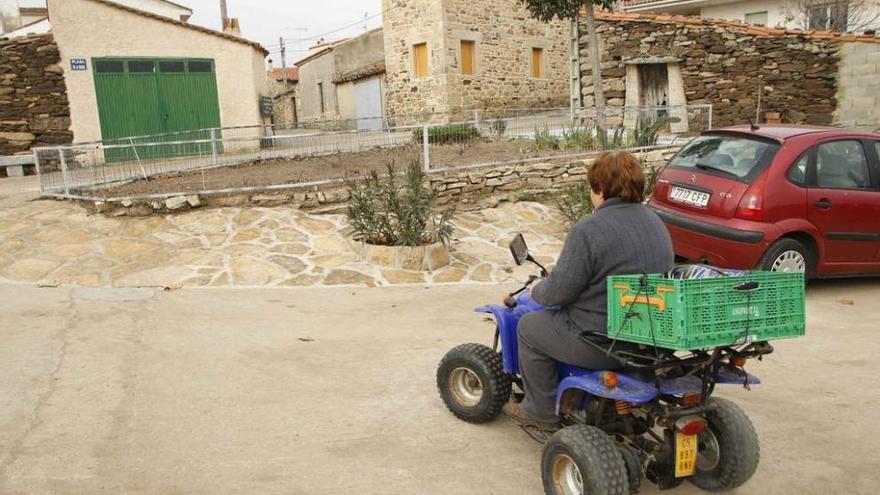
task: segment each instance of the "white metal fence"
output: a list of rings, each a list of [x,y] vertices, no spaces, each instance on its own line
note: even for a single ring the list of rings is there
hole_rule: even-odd
[[[601,119],[591,110],[539,109],[472,112],[466,120],[459,115],[433,114],[419,117],[419,125],[396,125],[388,119],[363,119],[359,121],[327,121],[295,126],[257,126],[211,129],[64,146],[33,149],[41,190],[46,195],[74,198],[107,199],[158,197],[197,193],[273,189],[344,180],[385,168],[387,162],[403,165],[416,160],[428,171],[488,166],[577,157],[609,149],[643,149],[671,143],[681,138],[693,136],[711,128],[712,105],[638,108],[611,107]]]

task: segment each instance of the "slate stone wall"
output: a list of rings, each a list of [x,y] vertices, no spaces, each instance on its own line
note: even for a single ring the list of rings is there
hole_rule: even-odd
[[[687,23],[640,20],[598,20],[600,40],[605,94],[609,106],[623,106],[626,98],[626,65],[652,59],[679,63],[687,104],[713,104],[714,127],[745,123],[754,120],[760,87],[762,112],[780,112],[785,123],[828,125],[832,123],[838,106],[838,74],[840,41],[815,38],[803,35],[769,35],[750,34],[747,26],[721,26],[708,20],[696,20]],[[587,103],[591,102],[593,93],[588,37],[582,34],[580,42],[582,92]],[[581,24],[581,32],[586,34],[586,26]]]
[[[0,156],[27,152],[33,146],[65,144],[72,142],[74,136],[70,130],[70,113],[65,82],[58,49],[51,35],[40,35],[0,42]]]

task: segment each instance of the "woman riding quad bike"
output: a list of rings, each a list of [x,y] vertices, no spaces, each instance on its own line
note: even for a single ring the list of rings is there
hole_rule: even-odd
[[[494,419],[502,410],[532,436],[545,441],[542,463],[543,484],[546,494],[621,495],[638,492],[643,475],[663,489],[675,487],[686,479],[709,492],[731,490],[745,483],[757,469],[759,454],[757,434],[744,412],[732,402],[712,396],[716,384],[753,385],[760,381],[742,369],[746,360],[773,352],[769,344],[749,338],[732,341],[725,345],[689,349],[686,354],[654,345],[619,341],[607,326],[609,276],[668,272],[678,277],[695,275],[737,275],[714,269],[678,269],[673,272],[672,244],[661,221],[641,204],[645,178],[638,160],[628,153],[602,154],[588,172],[597,213],[579,222],[568,235],[555,269],[549,274],[529,253],[521,234],[509,244],[516,263],[533,262],[541,269],[542,280],[532,276],[525,286],[505,299],[503,305],[487,305],[476,310],[494,315],[497,325],[494,345],[465,344],[448,351],[437,369],[437,387],[448,409],[462,420],[478,424]],[[648,289],[649,276],[636,277],[645,294],[622,293],[620,300],[630,305],[628,319],[648,317],[633,307],[661,303]],[[740,282],[734,291],[755,291],[758,282]],[[747,304],[745,328],[749,328],[752,310]]]

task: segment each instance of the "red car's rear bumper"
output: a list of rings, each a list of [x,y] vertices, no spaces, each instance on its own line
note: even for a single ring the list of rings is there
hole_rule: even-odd
[[[672,238],[675,254],[692,262],[700,262],[726,268],[745,269],[754,269],[764,252],[781,234],[778,228],[771,224],[734,219],[724,220],[678,212],[652,202],[651,206],[664,222]]]

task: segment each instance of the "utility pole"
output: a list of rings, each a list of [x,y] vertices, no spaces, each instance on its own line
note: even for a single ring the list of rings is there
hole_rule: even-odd
[[[281,53],[281,62],[283,81],[283,87],[286,92],[288,83],[288,74],[286,60],[286,47],[284,39],[282,35],[279,39]]]

